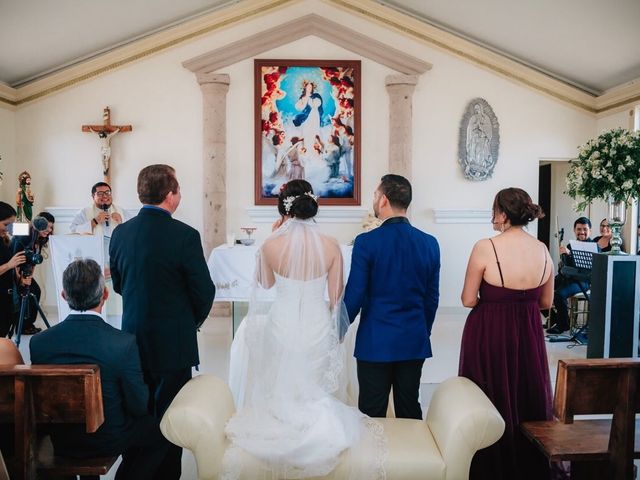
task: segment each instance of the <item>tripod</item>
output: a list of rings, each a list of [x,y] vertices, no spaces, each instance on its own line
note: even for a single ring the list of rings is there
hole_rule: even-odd
[[[42,309],[36,296],[30,291],[31,285],[27,285],[21,289],[17,287],[21,298],[19,314],[17,325],[15,321],[10,328],[8,335],[10,339],[13,335],[15,326],[16,341],[15,339],[16,346],[19,346],[24,322],[29,310],[29,300],[33,299],[35,306],[42,318],[47,328],[50,328],[50,325],[43,310]]]

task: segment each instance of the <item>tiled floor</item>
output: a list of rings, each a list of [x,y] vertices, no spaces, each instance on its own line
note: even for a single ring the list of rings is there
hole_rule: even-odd
[[[422,379],[421,397],[424,412],[428,407],[429,400],[438,384],[447,378],[457,375],[460,342],[466,314],[438,314],[431,337],[434,356],[425,362]],[[199,335],[199,344],[201,364],[200,373],[215,375],[227,379],[229,360],[228,356],[232,338],[231,319],[227,317],[207,319]],[[586,346],[576,346],[572,343],[547,343],[547,347],[552,383],[555,383],[557,361],[562,358],[584,358],[586,354]],[[190,452],[186,451],[183,457],[183,479],[197,479],[195,462]],[[30,337],[24,336],[20,348],[26,362],[29,362],[28,345]],[[112,468],[109,475],[102,478],[109,479],[114,478],[116,468]],[[119,319],[110,317],[109,322],[119,327]],[[52,324],[57,322],[57,318],[53,314],[48,318]]]

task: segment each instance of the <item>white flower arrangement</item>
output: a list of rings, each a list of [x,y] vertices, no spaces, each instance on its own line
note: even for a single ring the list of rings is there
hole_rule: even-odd
[[[283,199],[283,205],[287,214],[289,214],[294,201],[302,196],[300,195],[296,195],[298,196],[287,196],[287,197]],[[316,203],[319,197],[311,192],[305,192],[304,195],[309,197],[312,198]]]
[[[578,158],[570,161],[570,168],[567,178],[567,194],[578,201],[577,206],[578,211],[582,210],[594,199],[621,201],[627,202],[631,199],[640,197],[640,132],[630,132],[620,127],[603,133],[596,138],[589,141],[580,148]]]

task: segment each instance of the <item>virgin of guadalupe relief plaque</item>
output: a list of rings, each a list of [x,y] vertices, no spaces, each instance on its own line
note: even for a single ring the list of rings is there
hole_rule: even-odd
[[[485,99],[475,98],[468,103],[460,124],[459,143],[459,162],[462,168],[465,178],[475,181],[482,181],[491,177],[498,159],[499,145],[499,123],[491,107]]]

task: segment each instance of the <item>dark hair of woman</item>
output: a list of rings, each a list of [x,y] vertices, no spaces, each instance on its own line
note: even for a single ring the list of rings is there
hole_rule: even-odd
[[[44,237],[38,234],[35,243],[41,249],[48,246],[49,239],[51,234],[53,234],[53,226],[55,223],[55,217],[50,213],[46,211],[43,211],[39,213],[38,212],[37,217],[41,217],[46,219],[48,223],[47,228],[51,227],[51,231]]]
[[[278,197],[278,211],[283,216],[287,215],[294,218],[305,219],[313,218],[317,214],[318,208],[318,203],[313,197],[307,194],[313,194],[313,190],[311,184],[304,180],[297,179],[290,181],[283,186]],[[289,197],[295,197],[288,212],[284,201]]]
[[[0,221],[6,220],[17,215],[16,211],[11,205],[4,202],[0,201]],[[9,245],[10,241],[10,236],[6,233],[0,240],[7,246]]]
[[[2,221],[14,216],[18,215],[17,214],[16,210],[10,205],[4,202],[0,201],[0,221]]]
[[[494,212],[498,211],[504,213],[512,226],[523,226],[536,219],[544,218],[545,214],[539,205],[533,203],[531,198],[527,192],[519,188],[512,187],[501,190],[497,193],[494,200],[493,207]]]

